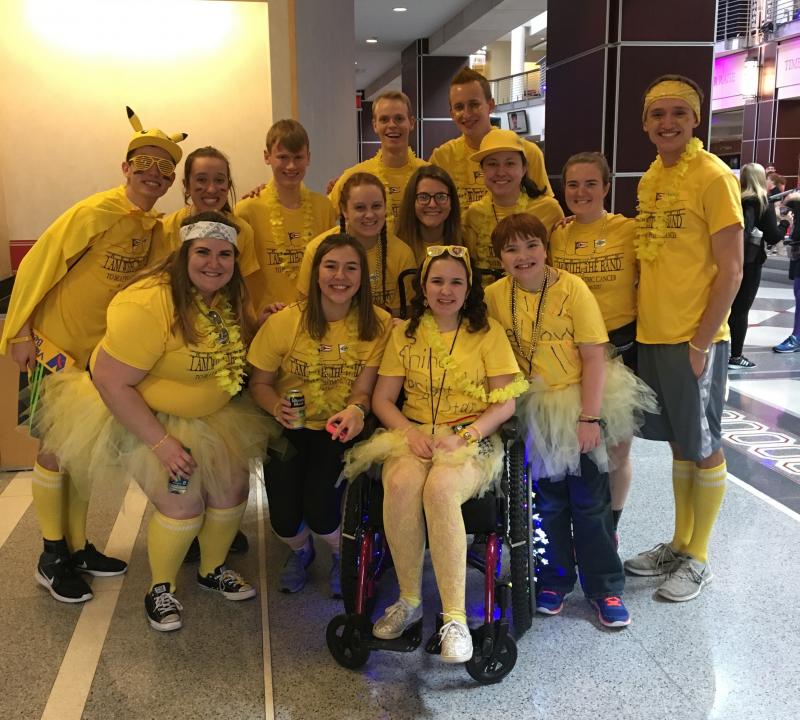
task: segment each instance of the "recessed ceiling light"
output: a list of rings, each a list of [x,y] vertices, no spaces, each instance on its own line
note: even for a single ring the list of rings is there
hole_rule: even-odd
[[[404,7],[395,7],[394,6],[393,11],[399,13],[406,12],[408,8]]]
[[[366,43],[370,44],[374,44],[378,43],[378,39],[374,37],[372,37],[366,39]]]

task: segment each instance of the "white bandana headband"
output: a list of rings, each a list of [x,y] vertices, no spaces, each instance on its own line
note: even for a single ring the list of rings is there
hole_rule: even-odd
[[[222,223],[210,221],[199,221],[189,225],[181,226],[180,231],[181,242],[185,242],[202,238],[209,238],[225,240],[237,247],[237,231],[232,227]]]

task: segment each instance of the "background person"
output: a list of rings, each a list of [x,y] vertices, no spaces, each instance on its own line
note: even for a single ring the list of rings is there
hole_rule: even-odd
[[[152,581],[144,603],[150,626],[161,632],[182,627],[182,606],[176,597],[178,571],[193,538],[197,535],[201,554],[197,583],[203,588],[216,591],[230,601],[253,597],[256,590],[224,562],[248,501],[250,460],[261,456],[268,434],[266,420],[245,395],[234,399],[244,382],[246,344],[249,336],[245,311],[246,293],[237,264],[236,230],[224,215],[212,212],[187,218],[181,228],[181,249],[122,291],[110,302],[106,333],[92,356],[91,373],[55,375],[57,395],[51,404],[46,393],[41,423],[45,447],[56,453],[67,468],[77,467],[88,483],[131,475],[138,481],[155,507],[146,533]],[[62,419],[71,407],[80,413],[82,422],[68,425]]]
[[[358,240],[340,233],[326,237],[314,252],[308,298],[270,316],[255,337],[247,359],[255,369],[249,386],[257,403],[279,421],[293,450],[290,456],[272,458],[266,469],[266,484],[272,528],[278,537],[292,550],[279,577],[279,586],[283,592],[299,592],[306,583],[306,569],[316,556],[310,532],[316,533],[331,549],[330,591],[333,596],[340,596],[339,556],[341,488],[336,488],[346,447],[361,433],[391,322],[388,313],[372,304],[365,251]],[[298,388],[305,396],[305,423],[297,427],[297,412],[286,398],[287,391]]]
[[[102,339],[106,326],[106,308],[118,290],[146,264],[158,216],[153,207],[175,181],[175,167],[182,153],[177,143],[186,137],[185,132],[169,136],[157,129],[144,130],[138,117],[127,107],[128,117],[135,132],[128,145],[122,168],[125,185],[93,195],[75,204],[47,228],[24,258],[17,272],[0,345],[0,353],[8,350],[22,372],[32,372],[36,362],[35,336],[46,339],[74,361],[74,369],[83,370],[95,345]],[[61,469],[55,456],[40,449],[34,465],[32,487],[33,505],[44,542],[34,578],[57,600],[70,603],[88,601],[93,594],[78,572],[99,576],[122,574],[128,566],[123,561],[102,555],[86,538],[88,494],[79,492],[71,477]],[[65,423],[77,415],[70,410],[63,418]]]

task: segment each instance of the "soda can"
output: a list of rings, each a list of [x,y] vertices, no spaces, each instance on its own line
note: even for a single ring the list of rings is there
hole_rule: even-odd
[[[289,401],[290,407],[297,411],[297,418],[293,422],[291,426],[294,429],[305,428],[305,399],[303,394],[300,390],[294,389],[289,391],[284,395],[285,399]]]
[[[178,475],[174,477],[170,477],[168,483],[168,492],[172,494],[186,494],[189,482],[189,478],[181,475]],[[191,455],[191,450],[183,445],[183,449]]]

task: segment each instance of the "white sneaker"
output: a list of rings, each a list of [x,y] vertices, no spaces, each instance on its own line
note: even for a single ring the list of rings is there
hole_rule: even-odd
[[[454,620],[444,624],[440,631],[441,660],[446,663],[464,663],[471,659],[473,654],[473,645],[470,631],[466,625]]]
[[[703,588],[711,582],[713,575],[708,563],[703,563],[689,556],[684,556],[665,582],[657,589],[657,594],[666,599],[676,602],[688,601],[697,597]]]
[[[404,600],[400,599],[395,603],[389,606],[382,617],[373,625],[372,635],[378,638],[387,640],[399,638],[406,629],[422,618],[422,603],[414,608]]]

